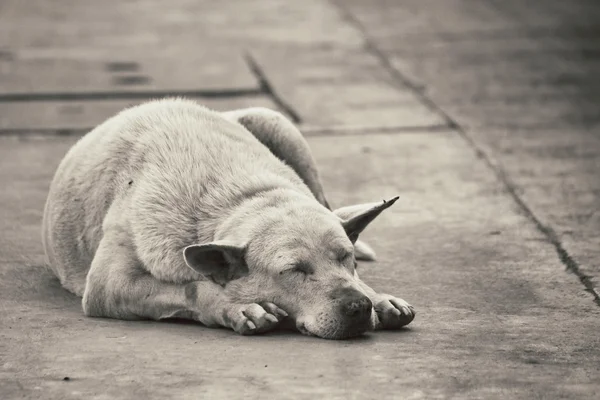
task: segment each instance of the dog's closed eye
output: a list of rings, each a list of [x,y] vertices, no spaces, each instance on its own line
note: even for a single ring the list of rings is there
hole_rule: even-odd
[[[312,274],[314,272],[313,269],[310,264],[304,262],[300,262],[295,264],[294,264],[287,268],[281,271],[280,274],[291,273],[296,273],[306,275]]]
[[[350,259],[353,255],[353,252],[344,251],[338,255],[338,262],[343,263],[344,263]]]

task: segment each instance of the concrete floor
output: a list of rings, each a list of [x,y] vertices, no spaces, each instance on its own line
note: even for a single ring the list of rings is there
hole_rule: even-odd
[[[417,0],[325,1],[290,2],[274,0],[215,2],[198,0],[105,2],[10,0],[0,3],[0,217],[0,397],[65,399],[198,398],[351,398],[588,399],[600,397],[600,302],[598,291],[600,272],[600,113],[597,106],[600,90],[594,72],[598,65],[600,7],[592,0],[547,0],[542,7],[520,1]],[[65,291],[44,267],[39,231],[43,205],[51,177],[62,156],[81,134],[126,105],[171,93],[188,95],[218,110],[261,105],[285,111],[305,131],[318,162],[330,202],[336,206],[400,195],[402,199],[363,234],[378,252],[379,262],[360,264],[361,276],[376,289],[404,298],[417,308],[418,316],[408,328],[395,332],[382,332],[347,341],[327,341],[284,331],[251,338],[183,322],[133,322],[84,318],[79,299]]]

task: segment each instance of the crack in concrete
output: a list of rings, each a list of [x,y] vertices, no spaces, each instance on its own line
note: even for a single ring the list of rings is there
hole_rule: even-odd
[[[299,127],[303,135],[308,137],[323,136],[347,136],[367,134],[379,134],[383,133],[390,134],[413,133],[432,133],[447,132],[453,130],[453,129],[443,124],[435,124],[437,125],[432,125],[420,126],[422,125],[409,126],[403,125],[393,126],[301,126]]]
[[[267,94],[273,102],[282,111],[287,114],[294,123],[298,124],[302,122],[302,119],[297,111],[276,92],[263,70],[258,63],[249,52],[245,52],[244,58],[249,68],[256,78],[258,80],[262,93]]]
[[[445,111],[423,92],[421,88],[400,73],[393,65],[388,58],[378,47],[368,33],[366,28],[352,13],[340,5],[334,0],[329,1],[337,8],[344,19],[362,34],[365,44],[365,49],[373,54],[397,81],[412,91],[418,99],[432,111],[438,113],[457,134],[462,137],[473,150],[478,158],[482,159],[505,187],[508,192],[520,209],[524,216],[530,220],[545,237],[547,242],[553,246],[559,259],[569,272],[575,274],[583,285],[586,291],[592,294],[595,303],[600,307],[600,292],[595,288],[590,276],[584,273],[575,259],[567,252],[555,231],[540,220],[517,192],[517,185],[512,182],[498,162],[494,161],[492,157],[478,145],[474,139],[469,135],[466,129],[459,124]]]
[[[365,50],[373,55],[388,72],[396,82],[402,85],[404,89],[408,89],[412,91],[420,102],[430,110],[443,118],[448,127],[456,129],[458,125],[455,121],[436,104],[424,94],[424,87],[413,82],[401,74],[393,65],[388,58],[378,47],[368,33],[365,26],[349,11],[344,8],[334,0],[330,0],[333,5],[338,9],[343,19],[360,32],[364,40]]]
[[[572,26],[567,28],[543,26],[516,26],[511,29],[502,28],[462,30],[458,32],[445,30],[445,31],[436,31],[435,36],[437,40],[441,39],[445,42],[455,42],[474,41],[484,39],[487,41],[492,40],[496,40],[503,41],[509,39],[520,39],[524,36],[535,39],[552,39],[558,36],[562,38],[577,38],[594,39],[598,37],[598,33],[594,26],[582,24],[578,26]],[[423,32],[407,32],[403,34],[403,38],[409,39],[421,38],[428,34]],[[507,12],[497,9],[498,12],[505,14]]]
[[[585,288],[587,292],[591,293],[596,304],[600,307],[600,293],[596,288],[593,283],[590,276],[581,271],[579,264],[567,251],[562,244],[557,234],[551,227],[546,225],[540,220],[517,192],[517,185],[512,182],[505,172],[503,168],[481,149],[466,131],[460,128],[456,131],[476,152],[479,157],[489,166],[506,188],[508,192],[520,208],[525,216],[528,218],[545,237],[547,242],[553,246],[561,262],[566,268],[570,272],[576,275]]]

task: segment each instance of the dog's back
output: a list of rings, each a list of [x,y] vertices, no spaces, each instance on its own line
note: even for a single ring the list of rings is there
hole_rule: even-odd
[[[152,102],[126,110],[94,129],[73,146],[61,163],[52,182],[44,214],[43,241],[48,263],[66,288],[81,296],[85,287],[85,278],[102,235],[102,228],[110,208],[118,218],[127,219],[139,252],[156,253],[155,257],[166,257],[165,246],[177,247],[179,242],[186,243],[211,240],[219,219],[248,193],[279,187],[294,189],[313,196],[295,172],[278,159],[251,134],[240,125],[191,101],[173,99]]]

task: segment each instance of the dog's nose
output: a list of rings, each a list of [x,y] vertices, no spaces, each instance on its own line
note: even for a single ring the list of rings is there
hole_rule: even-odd
[[[357,291],[352,291],[344,296],[341,305],[341,310],[344,315],[354,322],[359,323],[370,320],[373,305],[370,299]]]

